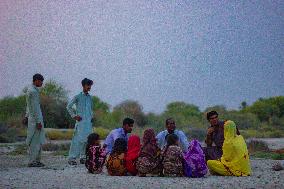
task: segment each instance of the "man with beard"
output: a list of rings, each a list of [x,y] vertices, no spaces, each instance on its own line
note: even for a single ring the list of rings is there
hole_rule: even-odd
[[[184,152],[186,152],[188,149],[189,144],[186,136],[183,131],[178,130],[177,131],[175,122],[173,118],[168,118],[166,121],[166,130],[160,132],[156,137],[159,148],[162,149],[166,146],[167,142],[166,139],[167,135],[172,134],[173,134],[177,135],[179,140],[179,144],[183,151]]]

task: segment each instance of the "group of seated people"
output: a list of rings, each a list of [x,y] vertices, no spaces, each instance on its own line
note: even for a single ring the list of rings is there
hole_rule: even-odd
[[[112,176],[171,176],[202,177],[206,175],[209,169],[210,173],[214,175],[235,176],[249,176],[251,172],[248,150],[245,141],[238,131],[237,127],[233,121],[228,121],[222,122],[218,120],[218,112],[212,111],[207,114],[207,118],[211,125],[208,129],[206,139],[207,147],[202,148],[200,143],[194,139],[189,143],[185,135],[182,131],[176,129],[175,121],[171,118],[166,120],[166,130],[161,132],[156,136],[154,130],[150,128],[145,130],[141,141],[138,135],[134,135],[128,136],[132,131],[134,120],[128,118],[124,119],[122,127],[111,131],[104,142],[102,147],[100,143],[100,138],[98,134],[93,133],[88,136],[86,151],[86,167],[90,173],[100,174],[105,164],[108,174]]]

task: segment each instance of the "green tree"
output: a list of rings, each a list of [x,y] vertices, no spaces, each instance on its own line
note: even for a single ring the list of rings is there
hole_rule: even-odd
[[[129,117],[134,119],[136,124],[140,127],[141,127],[145,126],[146,122],[146,119],[143,111],[143,107],[136,101],[127,100],[123,102],[114,107],[113,111],[113,115],[118,117],[115,119],[119,119],[121,123],[121,121],[125,118],[123,117]]]
[[[185,126],[202,127],[201,124],[202,114],[197,106],[196,106],[192,104],[188,104],[184,102],[173,102],[169,104],[168,104],[165,111],[163,113],[163,117],[167,118],[169,117],[173,117],[175,120],[177,125],[183,127]]]
[[[244,109],[244,112],[250,112],[257,115],[259,119],[259,120],[264,121],[271,123],[272,123],[272,118],[275,116],[279,118],[283,116],[284,116],[284,96],[279,96],[275,97],[267,98],[262,98],[257,101],[250,106]]]

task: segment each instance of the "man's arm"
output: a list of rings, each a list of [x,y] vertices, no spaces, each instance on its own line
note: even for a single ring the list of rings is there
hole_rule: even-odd
[[[207,133],[206,137],[205,142],[207,145],[207,147],[211,147],[213,142],[212,137],[213,131],[214,133],[214,128],[213,127],[209,127],[207,131]]]
[[[68,112],[73,119],[76,115],[76,112],[73,107],[77,102],[77,96],[76,96],[74,97],[73,97],[71,101],[67,104],[67,108],[66,106]]]
[[[113,143],[113,139],[112,132],[110,132],[106,138],[104,142],[103,149],[104,147],[106,149],[106,153],[110,153],[111,149],[111,144]]]

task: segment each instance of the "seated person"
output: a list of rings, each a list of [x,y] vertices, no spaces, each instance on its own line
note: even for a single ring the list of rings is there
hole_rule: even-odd
[[[102,172],[103,166],[105,162],[106,157],[106,153],[104,148],[101,148],[100,140],[99,139],[99,135],[95,133],[93,133],[88,136],[86,150],[86,160],[85,165],[89,172],[89,173],[98,174]]]
[[[179,145],[183,151],[184,152],[186,152],[188,150],[188,146],[189,144],[186,136],[183,131],[178,130],[177,131],[175,122],[173,118],[168,118],[166,121],[166,130],[162,131],[156,136],[159,148],[162,149],[167,145],[166,139],[165,139],[168,134],[174,134],[178,136],[179,140]]]
[[[108,158],[107,159],[106,167],[109,174],[109,175],[114,176],[125,176],[127,172],[125,165],[125,155],[127,151],[127,143],[125,139],[123,138],[118,138],[117,140],[116,138],[114,145],[110,154]]]
[[[222,149],[223,151],[223,155],[222,155],[220,160],[208,160],[207,163],[209,169],[212,174],[227,176],[247,176],[251,175],[251,169],[249,156],[247,148],[247,146],[244,139],[241,135],[237,135],[237,131],[235,123],[232,121],[226,121],[224,125],[224,141]]]
[[[141,150],[136,164],[136,167],[138,171],[138,175],[140,176],[144,176],[151,175],[151,176],[156,175],[160,175],[162,171],[161,160],[161,151],[156,142],[155,133],[153,129],[146,129],[144,132]]]
[[[125,158],[126,164],[126,168],[129,175],[135,176],[137,173],[138,172],[136,168],[136,163],[138,159],[140,151],[141,146],[140,141],[140,140],[139,136],[135,135],[133,135],[129,137],[128,143],[128,147],[127,152]]]
[[[198,140],[197,142],[195,139],[191,141],[188,151],[184,154],[185,164],[184,168],[185,176],[194,178],[201,177],[205,176],[207,174],[208,170],[205,158],[201,145]]]
[[[224,121],[219,121],[218,117],[218,113],[215,111],[211,111],[207,113],[207,120],[209,121],[210,125],[207,131],[207,134],[205,142],[207,146],[203,148],[203,149],[205,156],[206,161],[209,160],[213,160],[220,159],[222,155],[222,148],[224,140]],[[238,136],[240,134],[237,127],[237,132]]]
[[[179,140],[178,136],[174,134],[170,134],[166,136],[166,138],[167,144],[162,153],[163,162],[162,160],[163,167],[163,175],[166,176],[176,176],[180,177],[183,176],[183,164],[184,162],[183,153],[180,147],[178,146]]]
[[[128,139],[128,133],[131,133],[134,124],[134,120],[130,118],[125,118],[123,121],[123,126],[120,128],[115,129],[110,132],[106,138],[104,143],[103,147],[106,148],[106,152],[109,153],[112,151],[112,148],[116,139],[121,138],[123,138],[126,142]]]

